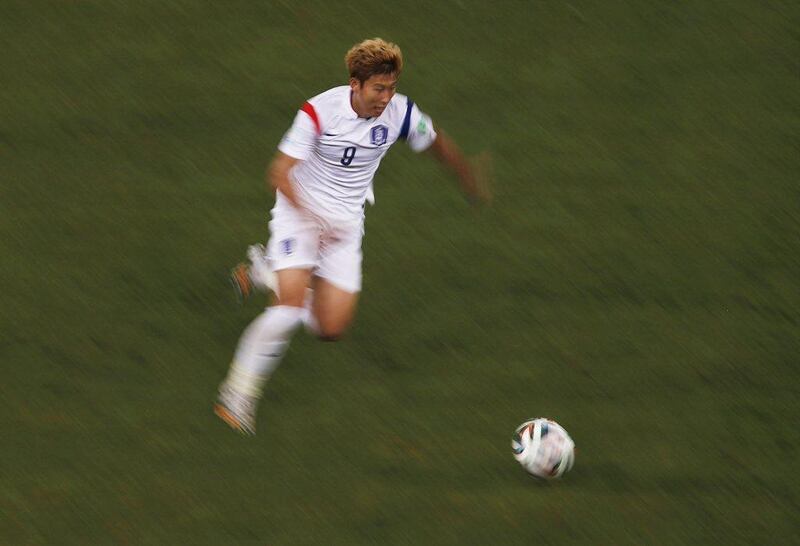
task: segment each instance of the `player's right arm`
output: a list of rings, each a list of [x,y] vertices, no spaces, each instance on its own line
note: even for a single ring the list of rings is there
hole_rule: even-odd
[[[297,199],[289,174],[291,170],[300,160],[290,156],[278,150],[268,168],[267,173],[268,182],[273,189],[282,193],[290,202],[295,208],[302,208]]]
[[[282,139],[278,147],[278,151],[270,164],[267,177],[270,185],[276,190],[281,192],[295,208],[302,208],[297,198],[290,175],[290,171],[298,162],[308,159],[314,151],[321,131],[320,122],[316,110],[310,102],[306,102],[299,110],[291,126]]]

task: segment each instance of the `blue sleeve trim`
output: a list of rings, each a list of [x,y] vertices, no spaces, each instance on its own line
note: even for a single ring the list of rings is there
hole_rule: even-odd
[[[407,98],[407,108],[401,130],[398,138],[403,140],[407,139],[408,134],[410,129],[411,114],[414,103],[410,98]]]

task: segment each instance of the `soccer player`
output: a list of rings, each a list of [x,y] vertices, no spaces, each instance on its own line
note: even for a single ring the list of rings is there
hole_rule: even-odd
[[[252,264],[234,269],[233,281],[244,297],[256,289],[272,289],[275,301],[247,327],[240,339],[228,375],[220,386],[215,413],[231,426],[244,434],[254,434],[256,409],[263,387],[283,356],[294,332],[302,324],[324,340],[337,341],[353,319],[360,290],[365,201],[373,202],[372,181],[381,160],[392,144],[403,140],[415,151],[431,150],[432,155],[454,171],[467,198],[476,203],[489,199],[484,170],[474,168],[457,147],[412,100],[395,92],[404,63],[398,46],[377,38],[363,41],[350,49],[345,58],[349,74],[349,85],[336,87],[308,100],[299,110],[268,169],[267,177],[277,194],[269,225],[270,236],[267,248],[252,246],[248,253]]]

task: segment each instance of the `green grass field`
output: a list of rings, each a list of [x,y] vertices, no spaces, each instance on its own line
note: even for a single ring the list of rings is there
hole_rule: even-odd
[[[4,0],[0,7],[0,285],[0,432],[0,545],[204,544],[445,545],[531,544],[800,544],[800,431],[800,9],[796,2],[473,1],[368,3],[249,1]],[[342,57],[353,42],[379,35],[402,45],[407,63],[400,91],[409,95],[470,153],[491,152],[496,176],[493,206],[475,213],[459,196],[453,179],[430,158],[397,145],[376,176],[377,206],[368,211],[363,295],[354,330],[339,344],[322,344],[300,333],[264,395],[256,438],[240,438],[212,415],[211,404],[242,329],[260,312],[261,301],[237,305],[225,277],[250,243],[264,240],[271,197],[264,187],[263,169],[303,100],[347,80]],[[571,432],[579,448],[576,468],[559,483],[541,484],[527,477],[511,456],[510,435],[519,422],[539,414],[555,418]]]

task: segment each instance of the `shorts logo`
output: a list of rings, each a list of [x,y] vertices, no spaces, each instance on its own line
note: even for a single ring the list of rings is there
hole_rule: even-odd
[[[387,142],[388,134],[388,128],[383,125],[377,125],[371,129],[371,143],[376,146],[381,146]]]
[[[295,242],[295,238],[287,238],[289,239],[284,239],[280,241],[280,245],[281,251],[284,255],[289,256],[294,253]]]

